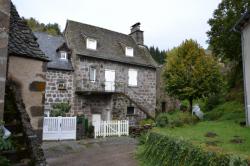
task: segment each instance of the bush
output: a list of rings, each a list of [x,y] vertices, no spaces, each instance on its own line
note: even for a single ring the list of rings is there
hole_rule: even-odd
[[[210,96],[207,100],[205,104],[205,111],[210,111],[220,104],[221,103],[223,102],[222,97],[219,95],[212,95],[214,96]]]
[[[156,119],[156,125],[159,127],[166,127],[168,123],[168,114],[166,113],[161,113],[163,114],[159,114]]]
[[[152,125],[152,127],[155,123],[155,121],[151,119],[146,119],[139,121],[139,123],[140,126],[148,125]]]
[[[3,156],[0,155],[0,165],[3,166],[11,166],[11,165],[10,161]]]
[[[69,103],[57,103],[53,105],[53,108],[51,112],[51,116],[54,117],[61,116],[65,116],[67,112],[68,113],[70,111],[71,107]]]
[[[247,166],[247,160],[242,159],[237,156],[231,156],[231,155],[212,152],[208,152],[203,150],[199,147],[192,144],[184,140],[173,138],[155,133],[150,133],[145,142],[143,150],[138,154],[139,159],[146,165],[163,166],[189,166],[193,165],[198,166],[211,166],[209,165],[218,166],[224,166],[228,165],[235,166]]]
[[[186,100],[182,101],[181,100],[180,110],[184,112],[188,110],[189,104],[190,103]]]
[[[186,124],[196,124],[194,123],[198,122],[198,118],[192,115],[191,114],[190,112],[186,112],[176,111],[176,112],[169,115],[168,117],[169,123],[168,122],[169,127],[180,127]]]
[[[215,108],[211,111],[205,114],[205,120],[212,120],[210,121],[217,120],[239,120],[244,119],[245,115],[244,114],[244,109],[243,104],[233,101],[235,102],[227,102],[220,105]]]

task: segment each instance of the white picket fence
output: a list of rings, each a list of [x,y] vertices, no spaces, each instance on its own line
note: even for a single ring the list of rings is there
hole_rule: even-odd
[[[77,121],[76,117],[44,117],[43,126],[43,140],[75,140],[76,138],[76,125]]]
[[[116,136],[129,135],[129,121],[127,120],[123,120],[119,121],[102,121],[98,123],[94,124],[94,136],[95,138],[100,137],[112,136]]]

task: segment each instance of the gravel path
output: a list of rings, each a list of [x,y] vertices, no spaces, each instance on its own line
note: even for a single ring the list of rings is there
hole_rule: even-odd
[[[117,138],[113,137],[113,138],[98,139],[75,141],[48,142],[44,142],[42,146],[44,150],[47,161],[50,166],[69,166],[67,165],[74,166],[137,166],[138,164],[134,158],[134,154],[137,142],[134,138],[124,137]]]

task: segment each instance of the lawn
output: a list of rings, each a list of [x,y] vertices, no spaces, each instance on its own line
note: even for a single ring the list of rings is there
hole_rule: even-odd
[[[200,122],[194,125],[185,125],[181,127],[177,127],[171,128],[172,127],[158,128],[154,128],[153,131],[161,134],[188,140],[194,144],[200,146],[206,150],[210,151],[221,152],[231,154],[235,154],[242,157],[250,159],[250,128],[240,126],[239,121],[244,120],[244,112],[242,108],[238,108],[241,107],[235,103],[227,103],[216,108],[218,110],[214,111],[215,113],[222,112],[215,116],[208,115],[213,118],[217,116],[217,120],[210,121],[208,120]]]

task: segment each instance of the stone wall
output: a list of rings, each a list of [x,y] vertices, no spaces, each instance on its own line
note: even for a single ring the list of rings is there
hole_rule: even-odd
[[[102,60],[91,58],[85,58],[76,56],[74,60],[74,65],[75,70],[74,74],[75,82],[75,91],[99,91],[104,92],[104,88],[103,85],[105,81],[105,69],[115,70],[115,76],[116,84],[118,84],[117,88],[119,92],[122,92],[129,96],[131,99],[147,108],[151,114],[155,114],[156,104],[156,73],[155,69],[130,65],[114,62]],[[112,111],[114,111],[112,114],[115,119],[119,117],[120,119],[129,118],[125,114],[127,108],[128,102],[124,101],[126,97],[120,98],[122,97],[113,97],[109,103],[117,102],[114,106],[112,103]],[[85,113],[91,113],[93,108],[82,106],[87,102],[86,97],[82,96],[76,96],[74,100],[74,105],[73,109],[76,111],[82,111]],[[128,69],[136,69],[138,72],[138,86],[134,87],[128,87]],[[96,82],[89,81],[89,68],[93,66],[96,68]],[[138,116],[138,118],[130,117],[132,119],[140,119],[145,118],[145,114],[140,111],[136,108],[136,113]],[[88,104],[91,105],[92,100],[88,100]],[[117,115],[123,111],[122,115],[119,116]],[[121,104],[116,104],[119,102]]]
[[[0,122],[3,118],[4,106],[5,85],[6,79],[6,72],[8,48],[8,34],[9,28],[10,10],[10,0],[0,0]]]
[[[38,131],[42,131],[42,126],[44,107],[43,109],[44,102],[45,80],[45,62],[39,61],[41,60],[30,59],[21,57],[13,56],[9,55],[8,76],[8,80],[18,83],[20,85],[21,91],[22,96],[21,96],[26,107],[26,110],[28,114],[31,119],[31,124],[34,129]]]
[[[69,102],[72,106],[73,100],[73,95],[74,97],[73,88],[73,73],[70,71],[49,70],[48,70],[46,73],[46,81],[45,100],[45,111],[50,111],[52,108],[53,104],[58,103],[65,102]],[[59,84],[62,83],[65,85],[65,89],[60,89]]]

